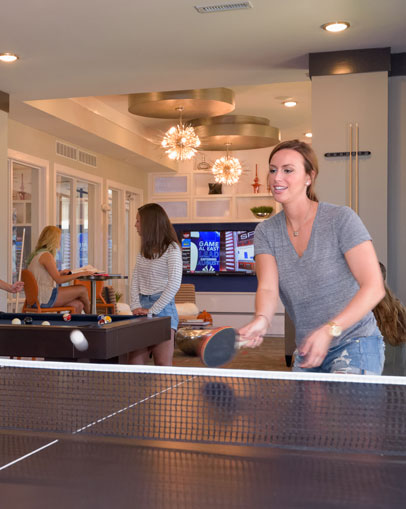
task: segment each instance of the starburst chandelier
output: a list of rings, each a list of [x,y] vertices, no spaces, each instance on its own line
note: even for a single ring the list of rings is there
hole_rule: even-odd
[[[239,179],[242,172],[242,168],[238,158],[230,157],[229,152],[229,147],[231,143],[226,144],[227,151],[226,155],[216,160],[212,168],[212,172],[217,183],[223,183],[227,185],[231,185],[237,183]]]
[[[177,126],[171,127],[165,134],[161,143],[162,149],[163,147],[170,160],[181,160],[181,161],[190,159],[195,155],[200,144],[200,140],[192,126],[185,126],[182,121],[182,115],[183,107],[177,107],[176,110],[178,110],[180,114],[179,122]]]

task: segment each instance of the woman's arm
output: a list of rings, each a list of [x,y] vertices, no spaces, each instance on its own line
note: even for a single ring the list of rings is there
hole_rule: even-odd
[[[133,314],[140,314],[141,307],[139,297],[139,290],[138,267],[138,256],[136,262],[133,272],[131,281],[130,294],[130,308]],[[146,313],[141,313],[144,314]]]
[[[169,249],[167,263],[168,261],[168,282],[160,297],[153,305],[150,311],[154,314],[158,314],[174,298],[180,287],[182,279],[182,273],[183,267],[182,256],[180,248],[176,245],[176,247],[172,245],[168,249]]]
[[[239,333],[246,346],[251,347],[257,346],[262,342],[263,337],[271,323],[277,308],[279,294],[278,273],[277,265],[274,256],[267,254],[260,254],[255,257],[257,278],[258,278],[258,286],[255,301],[255,317],[250,323],[240,329]]]
[[[91,271],[87,271],[68,275],[63,275],[58,270],[56,265],[55,258],[48,252],[44,252],[39,259],[39,263],[41,263],[50,275],[54,281],[58,284],[62,284],[77,279],[78,277],[90,275],[93,273]]]
[[[347,329],[359,321],[380,302],[385,295],[385,290],[382,275],[379,264],[373,245],[371,241],[365,241],[346,252],[344,256],[350,269],[360,288],[345,308],[337,315],[330,320],[340,326],[343,330]],[[309,335],[300,347],[299,354],[306,357],[301,367],[306,368],[317,367],[323,362],[333,337],[330,333],[330,326],[327,323]]]
[[[2,280],[0,280],[0,289],[4,290],[11,293],[16,293],[23,290],[24,284],[23,282],[19,281],[13,284],[10,284]]]

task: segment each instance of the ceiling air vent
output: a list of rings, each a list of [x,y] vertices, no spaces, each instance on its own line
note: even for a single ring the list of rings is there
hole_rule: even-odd
[[[208,6],[194,6],[197,11],[202,14],[207,13],[213,13],[226,11],[246,9],[250,9],[254,7],[248,0],[244,2],[236,2],[232,3],[220,4]]]
[[[79,155],[78,160],[82,163],[93,167],[97,167],[97,160],[95,155],[79,150],[78,155]]]
[[[58,141],[56,143],[56,153],[59,155],[70,159],[77,160],[77,148]]]

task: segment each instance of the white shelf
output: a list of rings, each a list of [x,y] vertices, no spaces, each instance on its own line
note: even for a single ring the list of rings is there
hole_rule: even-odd
[[[259,222],[252,213],[250,209],[255,206],[265,205],[274,207],[274,214],[282,209],[269,192],[253,193],[251,187],[251,182],[246,179],[240,181],[237,185],[227,186],[223,184],[222,189],[222,194],[208,194],[208,183],[213,181],[212,175],[208,173],[193,172],[188,174],[179,174],[171,176],[167,174],[150,174],[150,201],[158,202],[164,207],[172,221],[191,222]],[[166,186],[172,192],[165,193],[155,191],[163,188],[155,183],[162,183],[163,178],[166,183],[171,182]],[[176,181],[181,185],[177,193]],[[237,190],[246,190],[249,192],[237,193]],[[189,191],[187,197],[185,191],[186,187]]]

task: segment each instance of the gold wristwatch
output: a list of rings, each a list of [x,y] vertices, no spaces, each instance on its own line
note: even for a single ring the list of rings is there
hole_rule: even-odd
[[[342,327],[336,323],[332,321],[328,322],[329,327],[329,331],[330,333],[333,337],[337,337],[341,335],[342,331]]]

